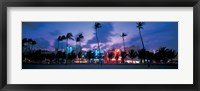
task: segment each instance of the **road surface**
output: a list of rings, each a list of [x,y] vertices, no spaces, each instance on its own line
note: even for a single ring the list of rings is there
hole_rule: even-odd
[[[96,64],[23,64],[22,67],[22,69],[178,69],[178,65],[176,64],[151,64],[149,68],[147,64],[102,64],[104,65]]]

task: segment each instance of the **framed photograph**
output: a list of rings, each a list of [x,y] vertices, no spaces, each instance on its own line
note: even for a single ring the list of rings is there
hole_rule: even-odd
[[[49,0],[45,1],[37,0],[33,1],[15,0],[1,1],[1,34],[0,48],[1,78],[1,90],[31,90],[35,89],[42,90],[100,90],[138,90],[145,91],[149,90],[174,91],[183,91],[199,90],[198,48],[199,20],[200,5],[199,0],[175,0],[171,1],[159,0],[115,0],[117,1],[105,0],[97,1],[87,0],[83,1],[79,0]]]

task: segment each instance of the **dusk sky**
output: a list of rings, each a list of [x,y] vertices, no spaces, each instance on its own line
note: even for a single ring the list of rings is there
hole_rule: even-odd
[[[37,49],[56,50],[54,49],[57,48],[57,37],[61,35],[65,35],[68,33],[72,33],[74,37],[74,38],[78,36],[78,34],[82,33],[84,37],[84,38],[81,42],[81,43],[83,50],[86,50],[93,49],[97,48],[97,44],[96,39],[94,26],[95,22],[22,22],[22,38],[31,38],[37,42],[35,46],[36,50]],[[102,26],[102,28],[98,29],[98,36],[100,44],[101,49],[106,50],[112,49],[115,48],[123,48],[123,42],[121,37],[120,36],[122,32],[126,33],[129,35],[125,37],[125,43],[126,47],[135,46],[142,48],[142,45],[139,34],[139,31],[137,27],[136,22],[100,22]],[[156,50],[161,47],[166,47],[172,49],[174,49],[178,51],[178,22],[145,22],[144,26],[144,29],[141,29],[142,36],[144,43],[145,48],[150,51],[155,50]],[[62,41],[61,43],[60,41],[60,49],[65,48],[66,41]],[[73,46],[74,44],[75,46],[75,41],[69,40],[69,44]]]

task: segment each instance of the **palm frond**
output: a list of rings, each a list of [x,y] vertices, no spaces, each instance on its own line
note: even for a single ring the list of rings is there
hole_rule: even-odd
[[[95,22],[95,29],[97,29],[102,27],[100,23],[99,22]]]
[[[137,22],[136,24],[138,25],[136,27],[140,29],[143,29],[143,27],[145,23],[143,22]]]

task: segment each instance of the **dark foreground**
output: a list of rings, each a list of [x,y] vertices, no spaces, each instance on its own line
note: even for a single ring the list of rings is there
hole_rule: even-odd
[[[148,65],[146,64],[102,64],[104,65],[98,64],[66,64],[68,65],[64,64],[23,64],[22,67],[22,69],[178,69],[178,65],[176,64],[151,64],[148,68]]]

